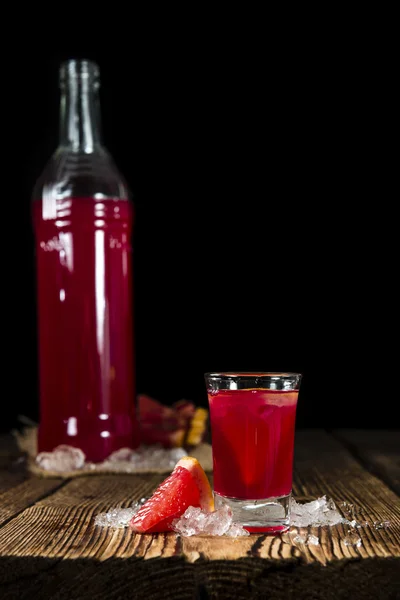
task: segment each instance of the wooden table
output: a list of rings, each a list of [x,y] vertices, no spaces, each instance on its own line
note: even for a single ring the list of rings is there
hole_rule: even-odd
[[[318,546],[295,543],[291,534],[276,536],[254,535],[239,539],[207,538],[179,538],[173,534],[135,535],[128,529],[119,530],[95,527],[93,516],[114,506],[129,506],[134,500],[150,494],[164,477],[159,475],[116,475],[79,477],[71,480],[37,478],[26,473],[23,459],[12,446],[10,437],[0,438],[0,600],[45,600],[116,599],[193,599],[205,598],[342,599],[400,599],[400,491],[399,432],[342,430],[329,433],[317,430],[296,432],[294,496],[301,501],[313,499],[325,494],[338,502],[347,501],[360,507],[369,522],[390,521],[388,529],[363,528],[359,530],[362,542],[360,547],[345,546],[346,526],[308,529],[321,539]]]

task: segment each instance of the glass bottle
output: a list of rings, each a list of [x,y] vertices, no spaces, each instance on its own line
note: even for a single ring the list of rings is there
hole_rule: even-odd
[[[32,202],[36,257],[40,419],[38,441],[38,451],[50,451],[59,444],[67,444],[82,449],[88,461],[101,462],[112,452],[122,447],[136,448],[139,443],[137,422],[135,416],[135,383],[134,364],[132,260],[133,206],[126,184],[101,140],[99,100],[99,68],[94,62],[85,60],[68,60],[60,66],[60,83],[61,95],[59,144],[34,187]]]

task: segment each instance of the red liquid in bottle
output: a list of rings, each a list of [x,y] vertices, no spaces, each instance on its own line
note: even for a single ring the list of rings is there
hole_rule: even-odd
[[[135,399],[131,237],[133,222],[133,206],[126,183],[102,141],[99,97],[100,70],[92,60],[67,60],[60,67],[60,136],[58,145],[37,181],[33,193],[33,218],[36,246],[36,268],[38,303],[40,415],[38,451],[50,451],[62,443],[82,449],[88,461],[101,462],[112,452],[122,447],[136,448],[139,441],[134,411]]]
[[[133,222],[133,206],[128,200],[85,197],[59,199],[47,206],[45,198],[33,201],[33,216],[36,242],[40,387],[40,420],[38,446],[39,451],[50,451],[59,444],[68,444],[82,449],[89,461],[102,461],[113,451],[123,447],[136,448],[138,440],[134,406],[135,393],[134,384],[132,269],[131,239]]]

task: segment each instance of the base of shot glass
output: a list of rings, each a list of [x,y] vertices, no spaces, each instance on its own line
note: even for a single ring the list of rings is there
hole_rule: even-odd
[[[221,508],[223,505],[227,505],[232,509],[233,517],[233,521],[239,523],[248,531],[252,533],[260,532],[261,533],[272,534],[285,532],[289,529],[290,521],[290,504],[291,494],[284,496],[265,499],[247,500],[226,497],[214,492],[215,509]]]

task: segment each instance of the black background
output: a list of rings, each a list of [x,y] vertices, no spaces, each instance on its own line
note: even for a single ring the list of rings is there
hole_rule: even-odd
[[[393,218],[385,183],[365,156],[375,152],[372,141],[379,118],[374,100],[374,86],[364,78],[368,60],[357,52],[340,54],[337,47],[330,51],[301,44],[287,51],[284,43],[271,54],[264,48],[242,43],[239,34],[233,43],[209,43],[209,39],[161,40],[150,32],[123,49],[114,43],[112,53],[102,44],[65,44],[40,52],[33,47],[21,60],[16,56],[5,61],[2,76],[8,91],[3,97],[3,172],[2,225],[4,328],[2,428],[13,425],[18,414],[38,418],[35,287],[30,203],[32,187],[56,145],[58,133],[58,66],[65,58],[92,58],[100,64],[103,132],[105,143],[128,181],[136,205],[135,255],[134,259],[137,392],[146,392],[167,403],[185,397],[206,406],[203,373],[212,370],[290,370],[304,373],[298,411],[299,427],[385,427],[398,425],[388,416],[397,388],[394,360],[395,320],[390,311],[398,272],[393,266],[395,257],[391,227]]]

